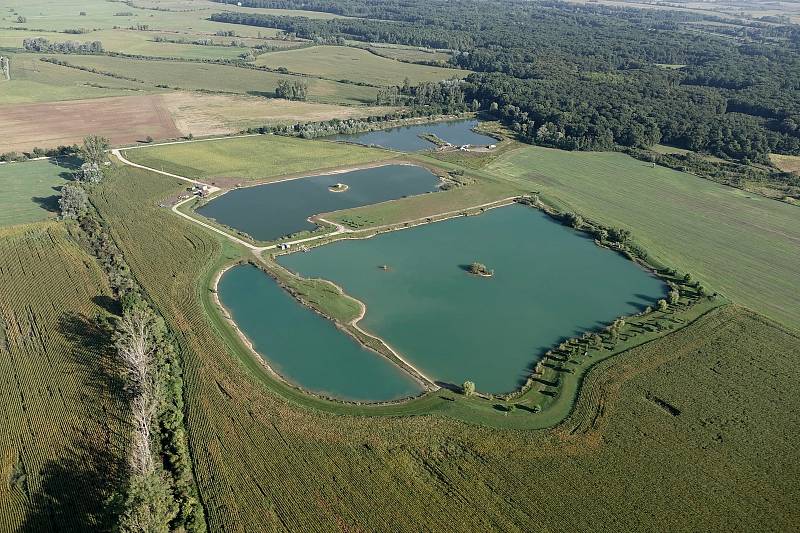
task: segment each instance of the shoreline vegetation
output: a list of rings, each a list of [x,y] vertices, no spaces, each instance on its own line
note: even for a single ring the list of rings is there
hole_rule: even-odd
[[[670,331],[684,326],[697,318],[691,310],[706,295],[704,287],[696,290],[680,290],[678,300],[664,308],[660,301],[657,312],[650,309],[634,316],[619,318],[603,330],[585,333],[580,337],[569,339],[545,353],[532,368],[530,376],[519,388],[506,394],[486,395],[476,391],[475,398],[483,400],[498,400],[523,405],[534,393],[539,392],[547,396],[546,400],[529,407],[529,411],[546,413],[551,406],[564,414],[549,426],[565,418],[570,409],[564,410],[562,397],[569,396],[568,405],[573,402],[583,376],[596,362],[664,335]],[[319,235],[301,246],[279,252],[271,249],[251,250],[258,259],[258,267],[277,279],[275,272],[285,269],[262,257],[261,253],[268,252],[273,256],[302,250],[347,238],[368,238],[387,231],[395,231],[456,217],[479,214],[489,209],[517,202],[542,210],[556,221],[592,235],[597,245],[616,251],[662,279],[673,289],[684,281],[675,271],[648,259],[646,252],[631,239],[629,232],[604,227],[573,213],[563,213],[542,200],[538,192],[529,195],[517,196],[476,207],[378,226]],[[280,284],[303,304],[330,319],[376,353],[386,356],[406,370],[405,361],[381,339],[360,329],[355,322],[350,324],[352,330],[345,329],[347,322],[309,299],[307,292],[301,300],[287,285],[301,285],[321,281],[303,279],[289,272]],[[380,406],[386,402],[353,402],[320,396],[280,379],[280,382],[310,397],[339,404]],[[419,400],[420,395],[389,402],[393,404],[410,405]],[[708,304],[700,307],[717,307],[725,302],[708,296]],[[676,310],[691,318],[687,320],[670,317]],[[450,384],[435,384],[444,386],[447,390],[458,391],[461,387]],[[595,351],[602,355],[589,364],[585,363]],[[635,324],[640,329],[635,333],[621,333]],[[283,179],[298,179],[315,173],[304,174]],[[567,379],[563,374],[577,375],[577,379]],[[353,170],[349,168],[336,170],[331,173]],[[628,342],[637,336],[641,337],[638,341]],[[349,297],[339,288],[341,296]],[[640,326],[644,322],[651,322],[646,326]],[[567,368],[571,364],[580,368]],[[536,382],[544,386],[537,389]],[[550,419],[543,415],[542,420]]]
[[[705,288],[667,267],[650,264],[639,256],[646,255],[640,248],[635,255],[619,242],[609,241],[605,239],[595,239],[595,244],[621,254],[663,280],[670,289],[670,302],[661,299],[657,308],[650,307],[637,314],[620,317],[604,328],[567,339],[543,354],[532,366],[531,374],[519,388],[504,394],[485,394],[475,390],[473,395],[477,400],[505,402],[511,411],[516,409],[510,405],[522,406],[521,411],[548,414],[548,406],[556,407],[564,387],[572,405],[579,391],[583,376],[599,362],[687,326],[710,310],[726,303],[725,299],[707,293]],[[358,327],[357,323],[366,313],[367,305],[345,293],[341,287],[330,281],[303,278],[268,259],[259,257],[258,267],[277,282],[303,305],[332,321],[342,330],[352,335],[364,346],[394,362],[403,361],[400,367],[408,372],[407,362],[382,339]],[[336,288],[340,297],[357,302],[360,310],[356,318],[342,317],[309,297],[310,292],[297,286],[310,283],[324,283]],[[543,202],[537,194],[530,197],[520,197],[499,207],[515,202],[542,210],[557,222],[564,224],[566,220],[573,220],[569,225],[580,232],[607,231],[581,219],[581,227],[575,228],[573,215],[561,213]],[[338,404],[364,406],[409,405],[431,392],[387,402],[355,402],[318,395],[282,378],[281,381],[307,395]],[[310,248],[349,238],[364,239],[383,233],[440,221],[445,219],[427,219],[412,226],[402,223],[378,230],[370,229],[334,236],[328,240],[309,243]],[[546,392],[551,401],[528,405],[534,392]],[[429,381],[440,387],[458,393],[462,386]],[[546,426],[551,428],[565,418],[572,410],[570,406],[557,421]],[[564,386],[567,375],[576,376],[571,386]],[[273,257],[298,251],[297,249],[269,254]],[[262,360],[269,355],[252,351]],[[366,335],[370,341],[365,342],[359,333]],[[380,349],[381,345],[389,350],[391,355]],[[536,384],[543,385],[542,389],[536,391]],[[347,326],[353,326],[357,332],[350,331]],[[570,368],[576,365],[585,365],[581,368]],[[488,277],[492,274],[475,274]],[[419,379],[412,371],[411,376]]]

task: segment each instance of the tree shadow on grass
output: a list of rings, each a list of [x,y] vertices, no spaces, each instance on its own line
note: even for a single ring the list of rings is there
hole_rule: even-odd
[[[52,213],[57,213],[60,211],[59,202],[60,195],[52,195],[45,197],[31,197],[31,201],[46,211]]]
[[[247,91],[247,94],[253,96],[268,98],[276,98],[277,96],[275,92],[261,91],[249,90],[251,91]]]
[[[41,480],[39,491],[31,495],[30,509],[20,529],[24,532],[59,531],[108,531],[112,529],[117,512],[108,502],[123,481],[124,463],[116,453],[82,437],[61,457],[47,462],[37,475]]]
[[[107,531],[111,529],[117,513],[108,501],[124,482],[129,427],[124,379],[115,355],[110,324],[100,317],[92,318],[76,313],[65,313],[59,318],[58,331],[73,344],[67,372],[79,374],[81,390],[79,399],[82,410],[80,415],[86,424],[86,429],[68,444],[61,455],[46,462],[38,472],[26,472],[28,479],[37,479],[38,491],[30,495],[31,506],[21,531]],[[97,297],[94,302],[108,309],[114,306],[105,297]]]

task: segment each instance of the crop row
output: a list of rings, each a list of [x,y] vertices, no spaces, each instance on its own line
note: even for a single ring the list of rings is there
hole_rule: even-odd
[[[115,378],[101,337],[96,335],[92,323],[93,315],[103,310],[96,304],[108,293],[102,277],[94,262],[72,241],[63,225],[53,222],[3,231],[0,235],[0,340],[0,412],[4,422],[0,435],[2,470],[10,481],[0,484],[0,530],[15,530],[24,526],[37,530],[52,529],[56,524],[75,529],[96,526],[103,503],[105,482],[114,472],[125,442],[119,436],[121,406],[108,387]]]

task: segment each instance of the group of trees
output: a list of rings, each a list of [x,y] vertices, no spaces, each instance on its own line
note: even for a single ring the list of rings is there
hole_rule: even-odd
[[[414,108],[427,108],[440,113],[456,113],[468,110],[463,83],[458,79],[452,79],[435,82],[424,82],[413,87],[407,78],[403,85],[380,88],[375,99],[378,105],[404,105]]]
[[[23,48],[27,51],[53,53],[76,53],[85,54],[102,53],[104,49],[101,41],[81,42],[74,41],[52,42],[45,38],[41,37],[35,38],[25,38],[23,41]]]
[[[756,22],[741,24],[742,38],[717,39],[709,32],[729,32],[716,15],[665,10],[643,10],[546,2],[464,0],[455,6],[445,0],[409,0],[401,5],[363,0],[335,2],[295,0],[244,0],[243,5],[255,7],[278,6],[336,13],[352,17],[326,20],[247,13],[214,13],[211,20],[276,28],[304,38],[329,42],[345,39],[452,49],[452,65],[475,71],[463,84],[455,83],[466,102],[476,101],[481,109],[493,111],[529,142],[573,150],[604,150],[618,147],[645,148],[661,142],[726,158],[767,164],[769,152],[800,154],[800,29]],[[412,100],[402,88],[390,87],[379,92],[378,103],[393,105],[427,105],[425,93]],[[687,22],[709,24],[707,34],[687,31]]]
[[[294,81],[280,80],[275,91],[276,96],[279,98],[284,98],[290,100],[298,100],[303,101],[307,99],[308,91],[308,86],[305,82],[299,81]]]
[[[125,383],[125,399],[129,407],[131,423],[127,473],[109,504],[109,509],[116,518],[116,531],[127,532],[205,531],[205,524],[193,480],[183,419],[182,381],[178,353],[166,324],[146,299],[133,277],[122,253],[89,200],[89,195],[96,185],[81,180],[64,185],[60,202],[63,218],[76,220],[79,235],[87,250],[95,257],[105,274],[123,312],[103,321],[108,325]],[[106,153],[107,140],[95,136],[86,138],[81,153],[85,165],[90,164],[102,169]]]

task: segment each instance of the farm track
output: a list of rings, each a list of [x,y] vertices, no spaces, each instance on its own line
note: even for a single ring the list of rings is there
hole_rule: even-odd
[[[796,484],[794,453],[779,436],[791,435],[796,399],[791,393],[792,374],[781,370],[796,346],[771,328],[761,332],[747,313],[732,308],[722,317],[730,322],[729,331],[747,330],[736,338],[756,360],[732,347],[723,333],[682,358],[633,377],[620,388],[620,396],[605,395],[604,420],[588,433],[505,431],[461,423],[433,410],[418,409],[419,416],[345,416],[299,406],[307,404],[278,392],[248,361],[236,339],[218,320],[208,290],[218,267],[240,256],[238,250],[197,225],[156,206],[159,200],[175,192],[174,184],[140,168],[122,167],[97,189],[92,199],[118,240],[134,273],[175,333],[183,355],[187,426],[196,477],[212,531],[375,529],[444,531],[456,523],[474,530],[527,530],[536,522],[546,529],[637,531],[655,520],[671,530],[785,529],[796,515],[786,497],[765,481],[789,488]],[[668,336],[640,348],[637,357],[647,360],[663,350],[680,349],[684,334]],[[642,396],[648,389],[684,411],[679,417],[671,416]],[[748,435],[772,435],[779,439],[751,445]],[[685,368],[680,378],[658,385],[674,368]],[[731,403],[743,414],[734,420],[723,416]],[[703,334],[705,317],[685,331]],[[772,374],[778,376],[772,391],[761,391]],[[788,403],[789,411],[769,405],[779,399]],[[742,495],[742,482],[758,489]],[[435,395],[426,406],[446,404]],[[729,385],[734,395],[718,396]],[[720,376],[708,369],[716,365],[723,372]],[[745,380],[730,376],[736,368]],[[774,424],[790,424],[788,433]],[[712,467],[699,470],[698,460]]]
[[[383,225],[356,232],[337,223],[318,218],[320,220],[335,227],[335,231],[324,234],[286,242],[282,244],[292,247],[324,239],[334,238],[343,234],[351,234],[370,237],[375,232],[406,229],[431,222],[431,217],[424,217],[399,224]],[[400,362],[399,366],[407,371],[416,379],[421,380],[430,391],[440,389],[435,381],[429,377],[395,350],[384,340],[361,328],[358,323],[365,316],[367,308],[363,302],[359,301],[360,314],[350,322],[348,325],[364,336],[377,340]],[[261,254],[266,251],[278,249],[278,244],[259,246],[250,243],[216,227],[196,219],[180,210],[182,206],[194,199],[190,197],[173,205],[171,209],[177,215],[191,222],[225,237],[233,242],[250,250],[256,257],[256,261],[263,262]],[[207,186],[212,194],[221,190],[219,187],[208,185],[204,182],[132,162],[123,156],[120,149],[114,149],[110,152],[124,164],[184,181],[199,186]],[[483,204],[466,209],[461,209],[440,214],[436,218],[436,222],[462,215],[465,211],[496,208],[512,203],[517,197],[510,197],[497,201]],[[326,172],[330,174],[342,173],[355,169],[345,168]],[[245,334],[236,328],[241,338],[246,339]],[[344,294],[344,290],[337,285],[338,289]],[[287,179],[302,179],[293,177]],[[248,340],[247,344],[253,349]],[[279,179],[273,182],[284,181]]]

